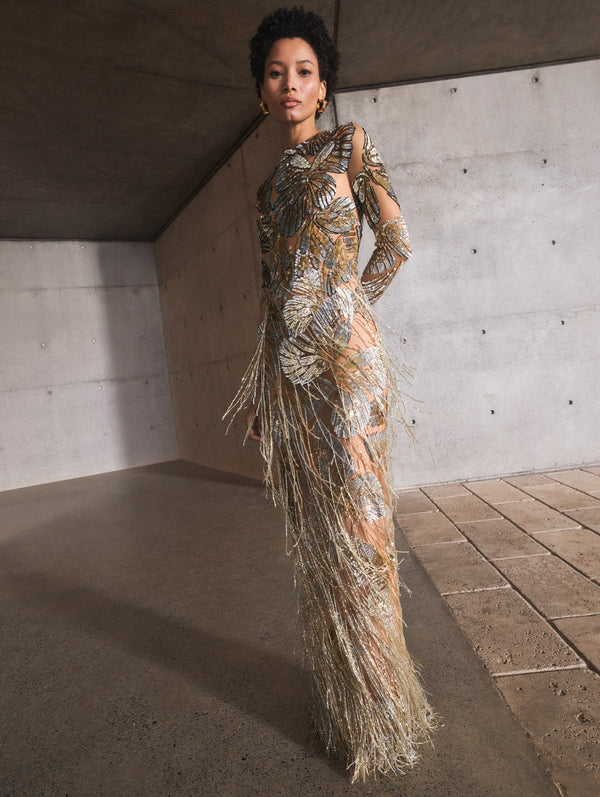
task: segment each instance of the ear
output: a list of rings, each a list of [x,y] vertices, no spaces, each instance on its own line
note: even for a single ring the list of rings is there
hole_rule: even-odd
[[[319,98],[320,99],[324,100],[326,96],[327,90],[327,85],[326,81],[321,81],[320,85]]]

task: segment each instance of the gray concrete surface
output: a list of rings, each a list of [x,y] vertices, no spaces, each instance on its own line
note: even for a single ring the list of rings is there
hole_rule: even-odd
[[[342,95],[337,105],[340,118],[358,120],[368,128],[386,163],[405,214],[415,253],[377,305],[383,321],[396,333],[388,336],[390,349],[414,370],[407,411],[419,444],[411,447],[401,436],[394,461],[395,483],[408,486],[495,476],[595,463],[598,457],[600,370],[600,287],[596,265],[600,242],[600,154],[596,132],[600,127],[600,60]],[[361,253],[363,264],[370,250],[366,237]]]
[[[528,741],[444,603],[400,535],[398,541],[404,560],[400,570],[413,595],[403,594],[410,649],[422,666],[425,682],[443,724],[414,771],[404,777],[351,786],[343,765],[326,757],[309,734],[305,683],[298,645],[290,559],[285,558],[282,521],[259,487],[185,463],[176,462],[1,493],[0,498],[0,596],[4,626],[0,641],[0,734],[2,750],[0,793],[20,797],[33,794],[114,795],[241,795],[375,795],[469,797],[548,797],[558,794]]]
[[[182,459],[256,478],[261,478],[262,464],[256,446],[240,447],[245,432],[242,415],[237,419],[229,436],[224,438],[224,426],[220,419],[236,392],[256,345],[261,284],[260,253],[256,224],[255,189],[265,178],[265,165],[276,162],[280,148],[276,125],[263,125],[243,145],[194,200],[172,223],[155,244],[155,249],[167,355],[179,452]]]
[[[37,241],[0,241],[0,491],[14,488],[176,458],[177,452],[153,250],[151,244]]]
[[[45,0],[3,0],[0,34],[0,72],[11,77],[0,84],[0,107],[4,108],[0,137],[3,191],[0,200],[0,237],[123,240],[152,240],[204,180],[219,166],[261,114],[248,66],[248,43],[262,17],[277,6],[270,0],[143,2],[136,0],[103,0],[99,3],[50,3]],[[572,0],[567,4],[551,0],[506,0],[500,5],[492,0],[404,0],[381,0],[363,5],[347,0],[312,0],[310,8],[323,15],[342,52],[340,84],[346,88],[599,56],[600,8],[595,0]]]
[[[596,131],[600,128],[600,62],[594,61],[343,94],[337,98],[339,120],[353,119],[368,128],[389,169],[405,215],[415,252],[377,305],[391,350],[415,372],[412,384],[407,384],[407,417],[419,442],[415,446],[401,433],[394,454],[395,483],[402,486],[487,477],[596,462],[599,418],[600,290],[596,265],[600,242],[600,161]],[[155,243],[180,456],[208,466],[258,477],[261,467],[255,450],[240,450],[241,424],[224,444],[218,419],[235,391],[255,345],[260,270],[255,227],[254,191],[277,161],[279,149],[275,122],[266,121]],[[367,228],[361,251],[362,265],[370,254],[372,239]]]

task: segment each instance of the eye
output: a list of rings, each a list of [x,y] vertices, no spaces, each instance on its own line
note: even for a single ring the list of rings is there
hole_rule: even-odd
[[[310,75],[311,73],[311,71],[309,69],[305,68],[300,71],[301,76],[302,75]]]
[[[275,78],[281,75],[281,71],[277,70],[272,70],[269,74],[269,75],[271,78]]]

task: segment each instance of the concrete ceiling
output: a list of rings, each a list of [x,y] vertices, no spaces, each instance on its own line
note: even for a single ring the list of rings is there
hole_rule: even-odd
[[[258,104],[248,67],[248,41],[262,17],[278,5],[270,0],[244,0],[218,3],[201,0],[3,0],[0,45],[2,123],[0,129],[0,238],[32,238],[120,240],[152,240],[259,120]],[[305,6],[320,13],[337,36],[342,58],[340,90],[351,89],[600,57],[600,3],[596,0],[376,0],[357,2],[348,0],[317,0]]]

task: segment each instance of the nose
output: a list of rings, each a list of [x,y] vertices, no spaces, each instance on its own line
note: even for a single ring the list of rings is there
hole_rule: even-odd
[[[291,93],[292,91],[296,91],[296,88],[294,83],[293,76],[292,76],[288,74],[286,81],[284,83],[284,92],[287,93]]]

